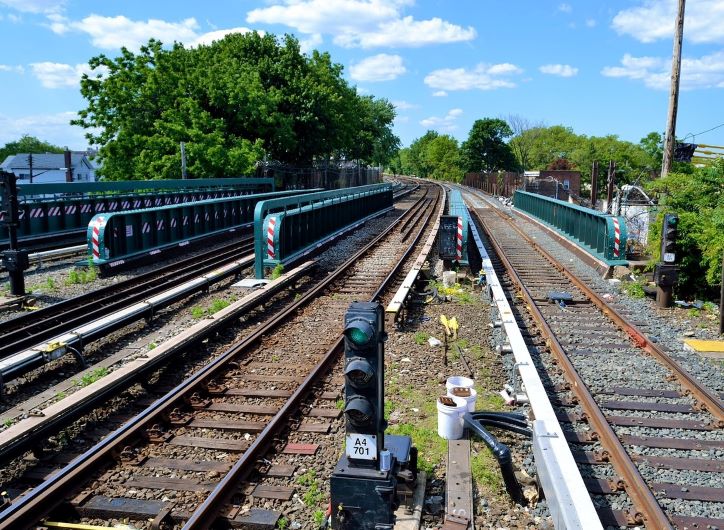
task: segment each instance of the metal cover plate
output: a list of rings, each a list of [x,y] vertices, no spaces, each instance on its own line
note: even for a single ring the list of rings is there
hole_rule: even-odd
[[[270,282],[270,280],[253,278],[246,278],[242,280],[233,284],[232,283],[232,287],[241,288],[255,288],[263,286]]]

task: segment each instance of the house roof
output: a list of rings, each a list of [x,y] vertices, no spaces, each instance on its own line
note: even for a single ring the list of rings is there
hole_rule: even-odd
[[[65,168],[65,158],[63,153],[46,153],[42,154],[32,154],[33,170],[56,170],[61,168]],[[19,169],[29,169],[29,154],[25,153],[10,155],[5,159],[0,167],[6,170]],[[90,168],[91,166],[85,154],[71,153],[71,168],[75,168],[81,165],[85,165]]]

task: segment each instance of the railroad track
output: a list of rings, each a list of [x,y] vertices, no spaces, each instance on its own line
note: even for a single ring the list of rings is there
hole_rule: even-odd
[[[57,469],[69,457],[57,454],[54,473],[0,513],[0,528],[22,528],[34,525],[49,514],[61,517],[67,508],[93,520],[123,517],[141,521],[154,519],[155,528],[165,522],[184,523],[184,528],[208,528],[220,517],[237,526],[256,522],[272,528],[279,514],[258,504],[288,498],[291,494],[287,479],[294,471],[292,460],[321,449],[309,439],[322,440],[341,411],[334,404],[339,397],[341,380],[329,373],[331,367],[340,366],[343,341],[340,334],[343,315],[351,301],[375,299],[401,279],[400,269],[431,224],[430,217],[440,209],[439,188],[425,190],[435,195],[417,200],[390,228],[346,260],[344,264],[313,285],[292,304],[272,316],[249,335],[195,372],[64,468]],[[248,490],[238,486],[253,474],[254,487]],[[339,446],[327,447],[333,457],[339,452]]]
[[[548,379],[548,390],[603,524],[614,526],[644,525],[648,528],[724,528],[724,458],[724,414],[721,397],[698,381],[632,323],[576,277],[530,236],[541,231],[532,224],[500,212],[492,202],[485,200],[488,206],[471,210],[473,218],[482,226],[500,277],[505,278],[512,296],[517,292],[527,307],[518,317],[522,326],[527,328],[529,348]],[[570,295],[570,299],[561,303],[556,300],[567,297],[556,292]]]
[[[24,349],[66,332],[84,323],[100,318],[129,305],[185,282],[204,273],[236,260],[241,256],[253,252],[252,236],[247,236],[239,240],[214,250],[196,256],[183,259],[154,270],[109,286],[30,312],[0,323],[0,336],[2,340],[0,347],[0,361]]]

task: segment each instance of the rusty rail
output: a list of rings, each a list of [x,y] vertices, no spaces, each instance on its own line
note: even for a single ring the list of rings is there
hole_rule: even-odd
[[[590,422],[598,434],[600,441],[608,453],[617,472],[624,480],[627,493],[641,513],[630,514],[631,524],[645,524],[658,529],[668,529],[673,528],[666,515],[611,427],[585,384],[573,365],[537,307],[530,293],[507,258],[498,242],[487,229],[482,218],[475,212],[477,218],[501,261],[521,292],[528,310],[544,334],[548,345],[567,377],[572,383],[572,390],[576,395]],[[527,235],[521,234],[527,242]]]

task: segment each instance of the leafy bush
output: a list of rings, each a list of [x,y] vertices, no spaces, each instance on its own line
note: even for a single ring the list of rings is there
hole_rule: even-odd
[[[721,280],[722,254],[724,253],[724,159],[720,159],[711,165],[704,168],[695,168],[691,174],[673,173],[651,183],[649,189],[660,194],[660,210],[649,234],[649,249],[654,261],[658,261],[660,257],[661,224],[664,213],[676,213],[679,217],[677,245],[677,262],[680,267],[677,293],[679,297],[691,299],[697,295],[704,295],[713,293]]]

